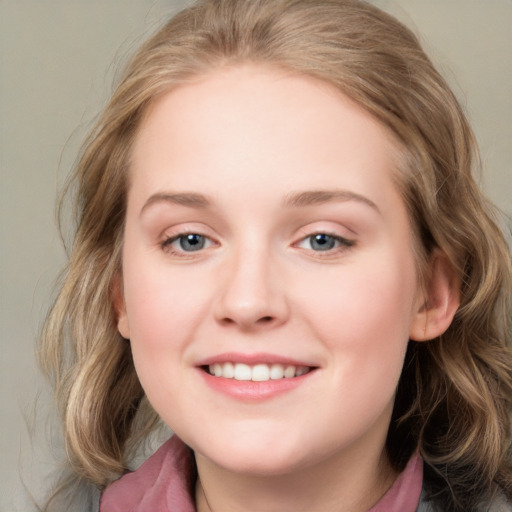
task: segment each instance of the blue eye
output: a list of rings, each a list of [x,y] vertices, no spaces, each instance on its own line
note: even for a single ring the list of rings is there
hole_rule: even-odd
[[[177,252],[194,252],[199,251],[210,245],[210,240],[206,237],[202,235],[195,233],[187,233],[165,240],[163,244],[162,244],[164,248],[169,248]]]
[[[309,239],[311,248],[316,251],[325,251],[330,250],[336,247],[338,240],[333,236],[327,234],[321,233],[308,237]]]
[[[305,238],[300,242],[299,247],[319,252],[325,252],[337,249],[343,246],[347,247],[351,247],[354,242],[341,237],[324,233],[316,233]]]
[[[177,241],[181,249],[188,252],[197,251],[202,249],[205,247],[206,243],[205,237],[201,235],[195,234],[186,234],[188,235],[183,235],[178,238]]]

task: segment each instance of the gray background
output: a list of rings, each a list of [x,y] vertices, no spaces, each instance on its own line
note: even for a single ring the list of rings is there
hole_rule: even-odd
[[[0,343],[0,511],[32,511],[28,490],[37,498],[48,484],[48,475],[52,468],[50,451],[45,442],[47,435],[45,415],[51,401],[36,368],[34,354],[36,339],[49,304],[54,280],[65,261],[54,219],[54,205],[57,192],[72,165],[80,143],[109,94],[113,77],[127,55],[170,14],[186,2],[154,0],[0,0],[0,264],[1,272]],[[485,169],[483,186],[491,197],[508,215],[512,215],[512,0],[374,0],[377,4],[395,14],[420,34],[427,51],[453,86],[473,122],[481,146]],[[35,430],[32,442],[28,431]]]

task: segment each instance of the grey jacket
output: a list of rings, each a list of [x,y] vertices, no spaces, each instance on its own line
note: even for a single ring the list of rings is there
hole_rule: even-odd
[[[80,496],[81,507],[75,510],[99,512],[99,504],[101,495],[99,489],[95,488],[90,488]],[[480,507],[479,512],[512,512],[512,504],[508,503],[507,502],[503,495],[499,494],[489,506]],[[443,511],[433,507],[425,498],[424,493],[423,492],[416,512],[443,512]],[[402,512],[400,511],[388,511],[391,512]]]
[[[512,512],[512,504],[508,503],[502,494],[498,494],[490,505],[479,507],[479,512]],[[419,505],[416,512],[444,512],[438,508],[434,508],[425,498],[423,492],[422,494]],[[401,512],[399,511],[389,511],[392,512]]]

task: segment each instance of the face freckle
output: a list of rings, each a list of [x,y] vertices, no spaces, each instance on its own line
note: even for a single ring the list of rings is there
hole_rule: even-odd
[[[152,405],[168,425],[201,456],[226,469],[262,474],[286,472],[332,458],[382,449],[418,299],[417,276],[409,218],[393,179],[396,146],[388,130],[355,103],[319,81],[253,66],[213,72],[197,82],[169,92],[151,106],[134,145],[123,251],[123,305],[118,328],[130,340],[137,372]],[[269,378],[281,369],[296,373],[288,378]],[[247,381],[247,374],[262,381]],[[229,377],[238,371],[241,380]]]

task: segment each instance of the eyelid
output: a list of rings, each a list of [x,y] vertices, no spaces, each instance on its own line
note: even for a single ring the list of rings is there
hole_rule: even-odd
[[[315,232],[307,235],[301,238],[296,244],[297,245],[309,239],[318,235],[325,235],[331,237],[338,242],[348,247],[355,245],[355,241],[342,236],[337,234],[332,233],[325,231],[318,231],[320,232]]]
[[[219,242],[210,234],[206,234],[211,230],[193,226],[177,226],[163,232],[163,233],[159,240],[158,244],[162,251],[181,258],[194,258],[204,254],[205,251],[219,245]],[[201,248],[196,251],[187,251],[178,249],[173,246],[174,242],[188,235],[197,235],[202,237],[209,242],[207,246]]]
[[[324,230],[319,230],[321,231],[316,231],[308,234],[304,237],[302,238],[304,239],[317,236],[320,235],[325,235],[334,238],[334,239],[346,242],[352,242],[352,240],[351,240],[346,237],[339,234]]]
[[[316,221],[304,224],[298,229],[296,231],[295,239],[299,241],[311,236],[322,234],[328,235],[344,241],[355,242],[355,238],[357,235],[355,231],[349,227],[335,221],[329,221]]]
[[[167,246],[171,245],[175,242],[190,235],[196,235],[208,241],[208,246],[210,246],[214,243],[212,239],[209,237],[205,235],[198,233],[194,232],[190,232],[188,233],[181,233],[175,236],[169,237],[165,239],[162,243],[163,246]],[[182,252],[186,252],[188,251],[184,251]],[[189,252],[193,252],[195,251],[191,251]]]
[[[334,258],[349,250],[356,245],[356,240],[343,235],[337,230],[330,228],[325,228],[321,226],[316,227],[306,227],[301,229],[297,237],[297,241],[292,244],[292,246],[303,251],[312,257],[317,258]],[[326,250],[316,250],[312,248],[302,247],[302,244],[316,235],[325,235],[333,238],[338,242],[337,246]]]

